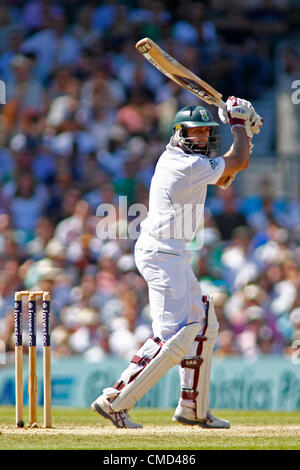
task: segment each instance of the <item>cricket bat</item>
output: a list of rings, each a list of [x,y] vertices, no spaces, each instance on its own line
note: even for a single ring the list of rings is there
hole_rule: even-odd
[[[227,109],[225,103],[222,99],[222,94],[221,94],[211,86],[182,65],[157,45],[154,41],[149,38],[144,38],[137,42],[135,47],[145,58],[163,74],[207,103],[223,109]]]

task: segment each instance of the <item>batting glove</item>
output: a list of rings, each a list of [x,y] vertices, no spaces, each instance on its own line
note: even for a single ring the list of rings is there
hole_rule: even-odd
[[[251,151],[253,146],[252,142],[252,138],[254,134],[258,134],[260,131],[263,123],[263,119],[253,110],[252,114],[250,116],[245,122],[245,130],[247,135],[250,142],[250,145]]]
[[[253,134],[258,134],[260,131],[262,127],[264,121],[262,117],[257,113],[256,113],[254,109],[253,112],[250,117],[249,119],[250,123],[250,127]]]
[[[221,122],[225,124],[229,122],[232,129],[234,125],[239,125],[244,126],[248,137],[251,139],[253,135],[259,133],[262,126],[263,120],[255,111],[252,105],[249,101],[231,96],[226,102],[226,109],[219,108],[218,114]]]
[[[253,113],[254,109],[252,105],[249,101],[232,96],[227,99],[226,104],[226,110],[219,108],[219,116],[221,121],[225,124],[229,122],[231,129],[235,125],[240,125],[244,126],[246,120],[250,118]]]

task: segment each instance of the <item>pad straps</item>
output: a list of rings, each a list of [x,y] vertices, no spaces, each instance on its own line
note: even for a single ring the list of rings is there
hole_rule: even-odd
[[[146,365],[150,363],[152,359],[154,359],[160,351],[164,343],[165,342],[158,337],[152,337],[151,340],[159,346],[157,350],[152,357],[149,357],[136,354],[132,357],[131,362],[133,364],[135,364],[142,367],[137,371],[138,372],[132,374],[128,381],[126,382],[122,380],[118,380],[113,386],[116,390],[120,391],[124,388],[126,384],[132,382],[142,371],[146,366]]]
[[[196,403],[196,399],[199,393],[197,390],[198,382],[199,380],[200,368],[203,362],[202,356],[203,344],[207,339],[205,335],[207,329],[208,321],[208,314],[209,304],[207,296],[203,296],[202,300],[204,304],[205,314],[205,321],[202,333],[202,335],[197,335],[194,341],[199,342],[196,351],[196,355],[193,357],[184,358],[180,363],[181,367],[189,369],[194,369],[194,375],[192,389],[181,389],[181,398],[184,399],[191,400]]]

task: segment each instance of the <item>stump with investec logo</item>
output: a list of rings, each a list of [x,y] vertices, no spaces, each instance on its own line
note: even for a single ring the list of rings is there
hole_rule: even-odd
[[[29,372],[28,383],[29,405],[29,427],[38,427],[37,420],[37,382],[36,359],[36,317],[37,297],[42,296],[43,320],[42,324],[43,340],[43,361],[44,403],[44,427],[47,428],[51,427],[51,354],[50,331],[50,306],[51,298],[49,292],[41,291],[20,291],[15,293],[15,315],[14,319],[15,339],[15,388],[16,410],[16,423],[17,427],[24,427],[23,410],[23,329],[22,307],[23,297],[28,298],[28,328]]]

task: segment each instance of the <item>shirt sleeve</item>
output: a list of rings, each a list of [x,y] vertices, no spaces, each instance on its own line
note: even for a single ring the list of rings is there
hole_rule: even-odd
[[[223,173],[225,168],[225,162],[223,157],[217,157],[211,158],[202,156],[198,156],[196,160],[193,162],[192,169],[192,178],[193,184],[215,184],[219,180]]]

